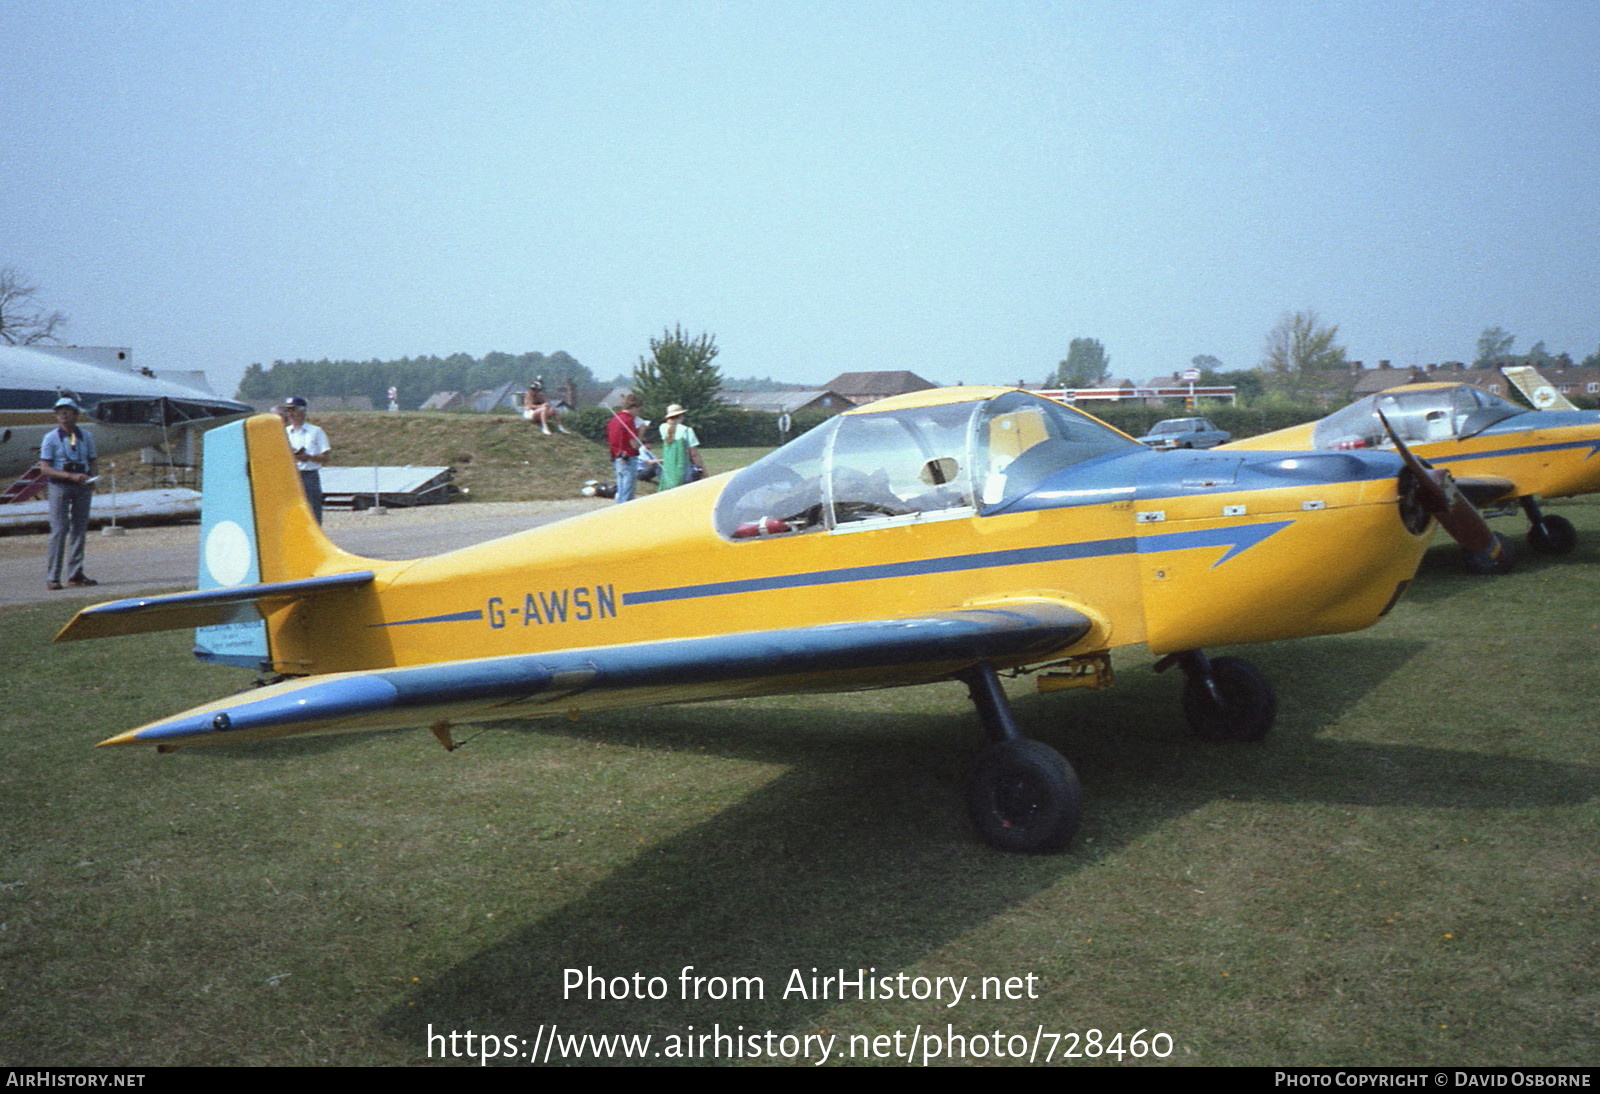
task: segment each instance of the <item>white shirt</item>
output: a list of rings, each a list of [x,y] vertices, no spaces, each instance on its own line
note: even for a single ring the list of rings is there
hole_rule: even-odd
[[[290,425],[285,427],[292,452],[302,450],[309,456],[317,456],[329,452],[331,447],[324,431],[314,424],[304,423],[298,427]],[[297,470],[304,471],[320,470],[322,464],[316,460],[304,459],[296,459]]]

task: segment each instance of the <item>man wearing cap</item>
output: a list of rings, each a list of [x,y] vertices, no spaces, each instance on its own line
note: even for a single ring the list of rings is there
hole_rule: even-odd
[[[47,589],[63,589],[63,573],[68,574],[66,583],[75,586],[93,586],[99,584],[85,575],[83,569],[88,518],[94,489],[96,453],[92,437],[77,425],[79,408],[73,399],[61,396],[54,406],[57,428],[47,433],[41,444],[39,470],[48,480],[50,537],[47,554]]]
[[[292,396],[284,402],[287,436],[296,464],[305,494],[318,524],[322,523],[323,498],[320,479],[320,470],[331,454],[331,448],[326,434],[320,427],[306,422],[307,402],[302,396]]]

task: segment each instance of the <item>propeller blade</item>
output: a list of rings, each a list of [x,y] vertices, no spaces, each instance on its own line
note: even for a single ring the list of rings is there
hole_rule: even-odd
[[[1494,570],[1510,567],[1511,560],[1504,538],[1493,532],[1482,515],[1463,492],[1448,471],[1431,467],[1412,453],[1381,411],[1375,411],[1401,457],[1417,480],[1424,505],[1446,531],[1471,555],[1481,556],[1485,569]]]

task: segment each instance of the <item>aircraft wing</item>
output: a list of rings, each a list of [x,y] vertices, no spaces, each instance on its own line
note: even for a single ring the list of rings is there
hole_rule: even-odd
[[[1027,599],[990,607],[958,609],[910,617],[584,648],[307,677],[237,694],[115,736],[102,745],[149,743],[164,746],[220,743],[300,734],[427,726],[440,733],[451,724],[525,718],[576,711],[757,695],[853,689],[938,680],[982,662],[1020,664],[1047,659],[1082,638],[1095,623],[1086,613],[1059,601]]]

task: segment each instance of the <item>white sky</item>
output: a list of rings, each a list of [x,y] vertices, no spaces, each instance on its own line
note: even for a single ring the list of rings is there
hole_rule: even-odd
[[[819,383],[844,370],[909,368],[939,383],[1040,380],[1079,335],[1101,339],[1117,374],[1143,379],[1211,353],[1233,368],[1256,365],[1268,330],[1285,310],[1314,308],[1358,359],[1406,364],[1471,358],[1479,332],[1495,325],[1581,359],[1600,341],[1600,2],[1189,3],[855,2],[258,3],[11,0],[0,7],[0,262],[21,268],[70,319],[70,342],[132,346],[141,365],[206,369],[221,390],[254,360],[567,350],[604,379],[631,368],[651,337],[676,324],[717,336],[724,374]]]

